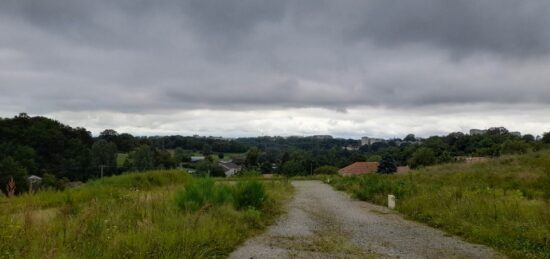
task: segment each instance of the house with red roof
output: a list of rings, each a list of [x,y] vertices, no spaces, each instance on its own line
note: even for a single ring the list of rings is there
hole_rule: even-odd
[[[379,164],[378,162],[356,162],[339,170],[339,173],[344,176],[349,176],[365,174],[373,173],[377,172]]]

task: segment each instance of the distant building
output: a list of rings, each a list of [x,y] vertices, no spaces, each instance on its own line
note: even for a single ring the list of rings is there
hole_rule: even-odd
[[[241,171],[242,167],[240,166],[239,166],[231,161],[219,161],[219,163],[218,163],[223,169],[227,178],[234,175]]]
[[[196,162],[204,160],[206,158],[203,156],[191,156],[191,162]]]
[[[339,170],[339,174],[343,175],[344,176],[348,176],[366,174],[373,173],[377,172],[379,164],[378,162],[356,162],[352,164]]]
[[[386,141],[384,139],[376,138],[370,138],[365,136],[361,138],[361,144],[362,146],[367,145],[371,145],[375,143],[384,142]]]
[[[346,146],[341,148],[344,150],[353,151],[355,151],[359,150],[359,147],[353,146]]]
[[[27,180],[29,184],[29,190],[32,191],[33,191],[40,186],[42,182],[42,178],[38,176],[34,175],[30,175],[32,176],[27,177]]]
[[[474,136],[475,135],[482,135],[488,132],[486,131],[488,130],[472,129],[470,131],[470,135]]]

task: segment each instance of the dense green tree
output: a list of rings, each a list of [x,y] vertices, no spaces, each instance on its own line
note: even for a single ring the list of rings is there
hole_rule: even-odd
[[[281,167],[281,173],[284,175],[288,176],[307,175],[308,171],[302,162],[298,160],[292,160],[285,162]]]
[[[522,140],[526,142],[531,142],[535,141],[535,137],[534,136],[530,134],[527,134],[522,136]]]
[[[272,167],[272,163],[271,163],[268,161],[264,161],[260,166],[260,170],[263,174],[267,174],[272,173],[273,169]]]
[[[543,134],[542,138],[542,142],[546,144],[550,144],[550,132],[547,132]]]
[[[210,168],[210,176],[213,177],[226,177],[224,169],[220,166],[216,164],[212,164],[212,166]]]
[[[176,148],[174,151],[174,160],[176,164],[176,165],[180,165],[181,163],[190,162],[192,154],[189,152],[181,148]]]
[[[177,164],[175,160],[170,152],[166,150],[160,150],[156,152],[155,153],[155,160],[154,158],[156,168],[165,169],[175,168]]]
[[[436,163],[436,157],[432,149],[424,147],[421,147],[413,154],[409,164],[411,168],[417,168],[419,167],[432,165]]]
[[[208,156],[212,155],[212,146],[211,146],[208,144],[204,144],[202,147],[202,153],[204,156]]]
[[[137,144],[135,138],[130,134],[126,133],[122,133],[122,134],[117,135],[114,142],[117,146],[117,149],[121,152],[127,153],[129,152],[136,147]]]
[[[99,138],[107,141],[113,143],[115,143],[118,136],[119,135],[118,132],[112,129],[106,129],[100,133]]]
[[[91,152],[91,162],[92,170],[96,172],[99,175],[103,169],[104,175],[112,174],[116,172],[117,164],[117,148],[115,144],[106,140],[102,139],[97,141],[92,145]]]
[[[153,168],[154,166],[154,153],[150,146],[146,145],[141,145],[132,152],[130,156],[135,170],[140,171],[149,170]]]
[[[527,152],[529,148],[529,145],[525,142],[521,140],[515,140],[507,139],[501,146],[501,154],[523,154]]]
[[[405,141],[412,142],[416,141],[416,138],[414,134],[408,134],[403,140]]]
[[[397,167],[396,162],[393,156],[389,154],[385,154],[380,160],[377,172],[383,174],[389,174],[394,173],[397,171]]]
[[[258,166],[258,164],[261,152],[260,151],[257,147],[253,147],[249,149],[246,155],[246,166],[249,167],[254,167]]]
[[[60,177],[68,177],[72,180],[85,180],[90,177],[89,151],[93,141],[91,133],[82,128],[72,128],[50,119],[42,117],[31,117],[25,114],[21,114],[12,118],[0,119],[0,158],[10,156],[23,167],[29,173],[41,176],[45,172],[51,172]]]
[[[225,172],[223,168],[215,163],[212,162],[207,160],[198,161],[195,167],[196,170],[198,175],[214,177],[225,177]]]

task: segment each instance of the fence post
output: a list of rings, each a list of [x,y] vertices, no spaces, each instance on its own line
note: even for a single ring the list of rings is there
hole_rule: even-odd
[[[394,209],[395,207],[395,196],[393,195],[388,195],[388,208],[390,209]]]

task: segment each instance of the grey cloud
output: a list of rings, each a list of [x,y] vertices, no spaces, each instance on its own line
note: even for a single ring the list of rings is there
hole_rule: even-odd
[[[266,1],[209,1],[189,0],[131,1],[5,0],[0,5],[0,73],[0,102],[2,108],[13,107],[30,112],[75,111],[110,111],[136,113],[163,110],[189,110],[203,108],[236,110],[249,109],[253,110],[304,107],[321,107],[341,111],[351,107],[366,106],[405,107],[410,108],[434,105],[492,103],[499,104],[550,103],[550,56],[550,31],[546,28],[550,21],[550,5],[547,1],[475,0],[447,1],[425,0],[399,1]]]
[[[550,2],[543,0],[524,1],[506,0],[470,0],[450,1],[428,0],[414,0],[412,1],[370,1],[365,8],[365,14],[358,27],[350,32],[352,38],[363,37],[373,40],[383,45],[397,45],[407,43],[428,43],[448,50],[459,55],[488,51],[502,55],[520,57],[527,56],[546,55],[550,49],[550,32],[547,28],[550,24]]]

